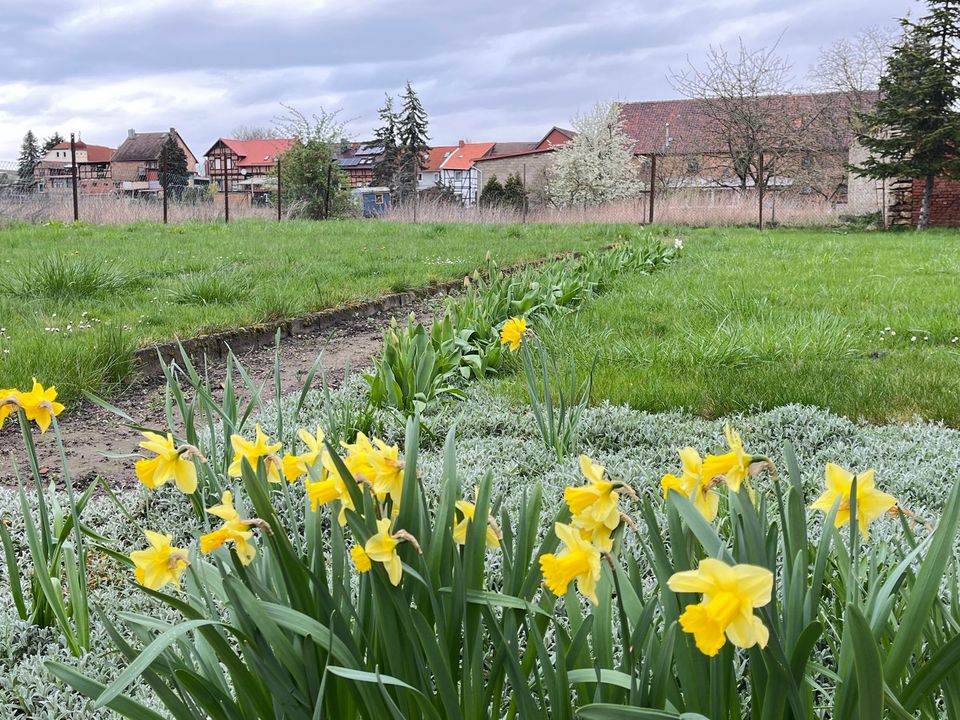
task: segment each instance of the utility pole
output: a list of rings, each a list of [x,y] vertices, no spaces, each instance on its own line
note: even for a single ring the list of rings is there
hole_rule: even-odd
[[[328,219],[329,215],[329,209],[330,189],[332,177],[332,160],[328,160],[327,169],[324,202],[324,220]]]
[[[762,150],[759,155],[758,172],[757,182],[759,206],[758,223],[758,229],[763,231],[763,212],[764,190],[765,181],[764,176],[764,154]]]
[[[168,200],[167,196],[168,190],[167,159],[167,153],[164,148],[161,152],[162,180],[162,206],[163,224],[167,224],[168,220]]]
[[[224,201],[225,223],[229,223],[229,186],[227,170],[227,161],[228,159],[225,152],[222,152],[221,157],[223,163]]]
[[[649,199],[649,204],[648,209],[649,213],[648,222],[653,225],[654,222],[654,205],[655,193],[656,171],[657,158],[655,154],[651,154],[650,159]]]
[[[79,220],[78,199],[78,177],[76,157],[75,133],[71,133],[70,137],[71,157],[72,190],[73,208],[73,217],[75,223]]]
[[[282,222],[282,199],[281,160],[279,156],[276,158],[277,170],[277,221]]]

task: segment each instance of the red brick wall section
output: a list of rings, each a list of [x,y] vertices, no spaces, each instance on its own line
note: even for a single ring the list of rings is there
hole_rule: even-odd
[[[944,177],[935,178],[930,224],[934,226],[960,227],[960,180]],[[912,193],[912,223],[915,227],[919,218],[924,182],[919,178],[913,180]]]

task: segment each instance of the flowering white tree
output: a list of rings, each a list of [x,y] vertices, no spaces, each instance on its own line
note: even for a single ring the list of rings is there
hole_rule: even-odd
[[[548,177],[547,196],[553,204],[562,207],[598,205],[617,200],[636,199],[643,188],[639,174],[640,167],[632,152],[633,142],[622,128],[618,104],[614,103],[598,103],[591,112],[574,118],[573,126],[577,133],[573,139],[557,148],[555,161]]]

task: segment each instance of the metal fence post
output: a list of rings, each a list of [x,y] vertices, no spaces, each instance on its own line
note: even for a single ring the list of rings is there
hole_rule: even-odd
[[[764,153],[761,149],[759,156],[758,170],[757,179],[759,212],[758,217],[758,229],[763,231],[763,212],[764,190],[765,183],[764,172]]]
[[[223,163],[224,201],[225,219],[225,223],[229,223],[229,187],[227,169],[227,158],[224,153],[221,157]]]
[[[282,222],[282,182],[281,178],[282,174],[281,161],[279,155],[276,159],[277,169],[277,221]]]
[[[78,176],[76,158],[76,153],[75,134],[71,133],[70,137],[71,159],[72,189],[73,211],[73,217],[75,223],[79,220],[78,199]]]
[[[649,215],[648,222],[653,225],[655,216],[654,211],[655,188],[656,176],[656,168],[657,158],[656,154],[650,154],[650,169],[649,192],[649,203],[648,207]]]
[[[168,220],[168,201],[167,196],[169,184],[168,182],[167,167],[167,154],[165,151],[161,151],[162,179],[162,208],[163,224],[167,224]]]

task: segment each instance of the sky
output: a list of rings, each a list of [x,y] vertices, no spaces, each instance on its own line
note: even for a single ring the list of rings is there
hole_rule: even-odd
[[[90,143],[117,147],[130,129],[156,131],[176,127],[198,158],[220,137],[229,137],[238,126],[271,126],[285,111],[281,102],[308,114],[339,109],[349,137],[358,140],[369,138],[385,93],[398,94],[409,79],[429,113],[432,144],[451,144],[459,141],[519,141],[540,139],[552,125],[569,126],[574,115],[589,111],[597,101],[666,99],[679,96],[669,81],[670,70],[701,63],[710,45],[735,47],[740,37],[748,48],[768,47],[780,38],[779,50],[791,60],[796,86],[809,85],[809,73],[820,48],[870,25],[894,26],[897,17],[923,10],[916,0],[484,0],[471,3],[425,0],[0,0],[0,161],[16,159],[24,132],[31,128],[39,137],[74,132]]]

